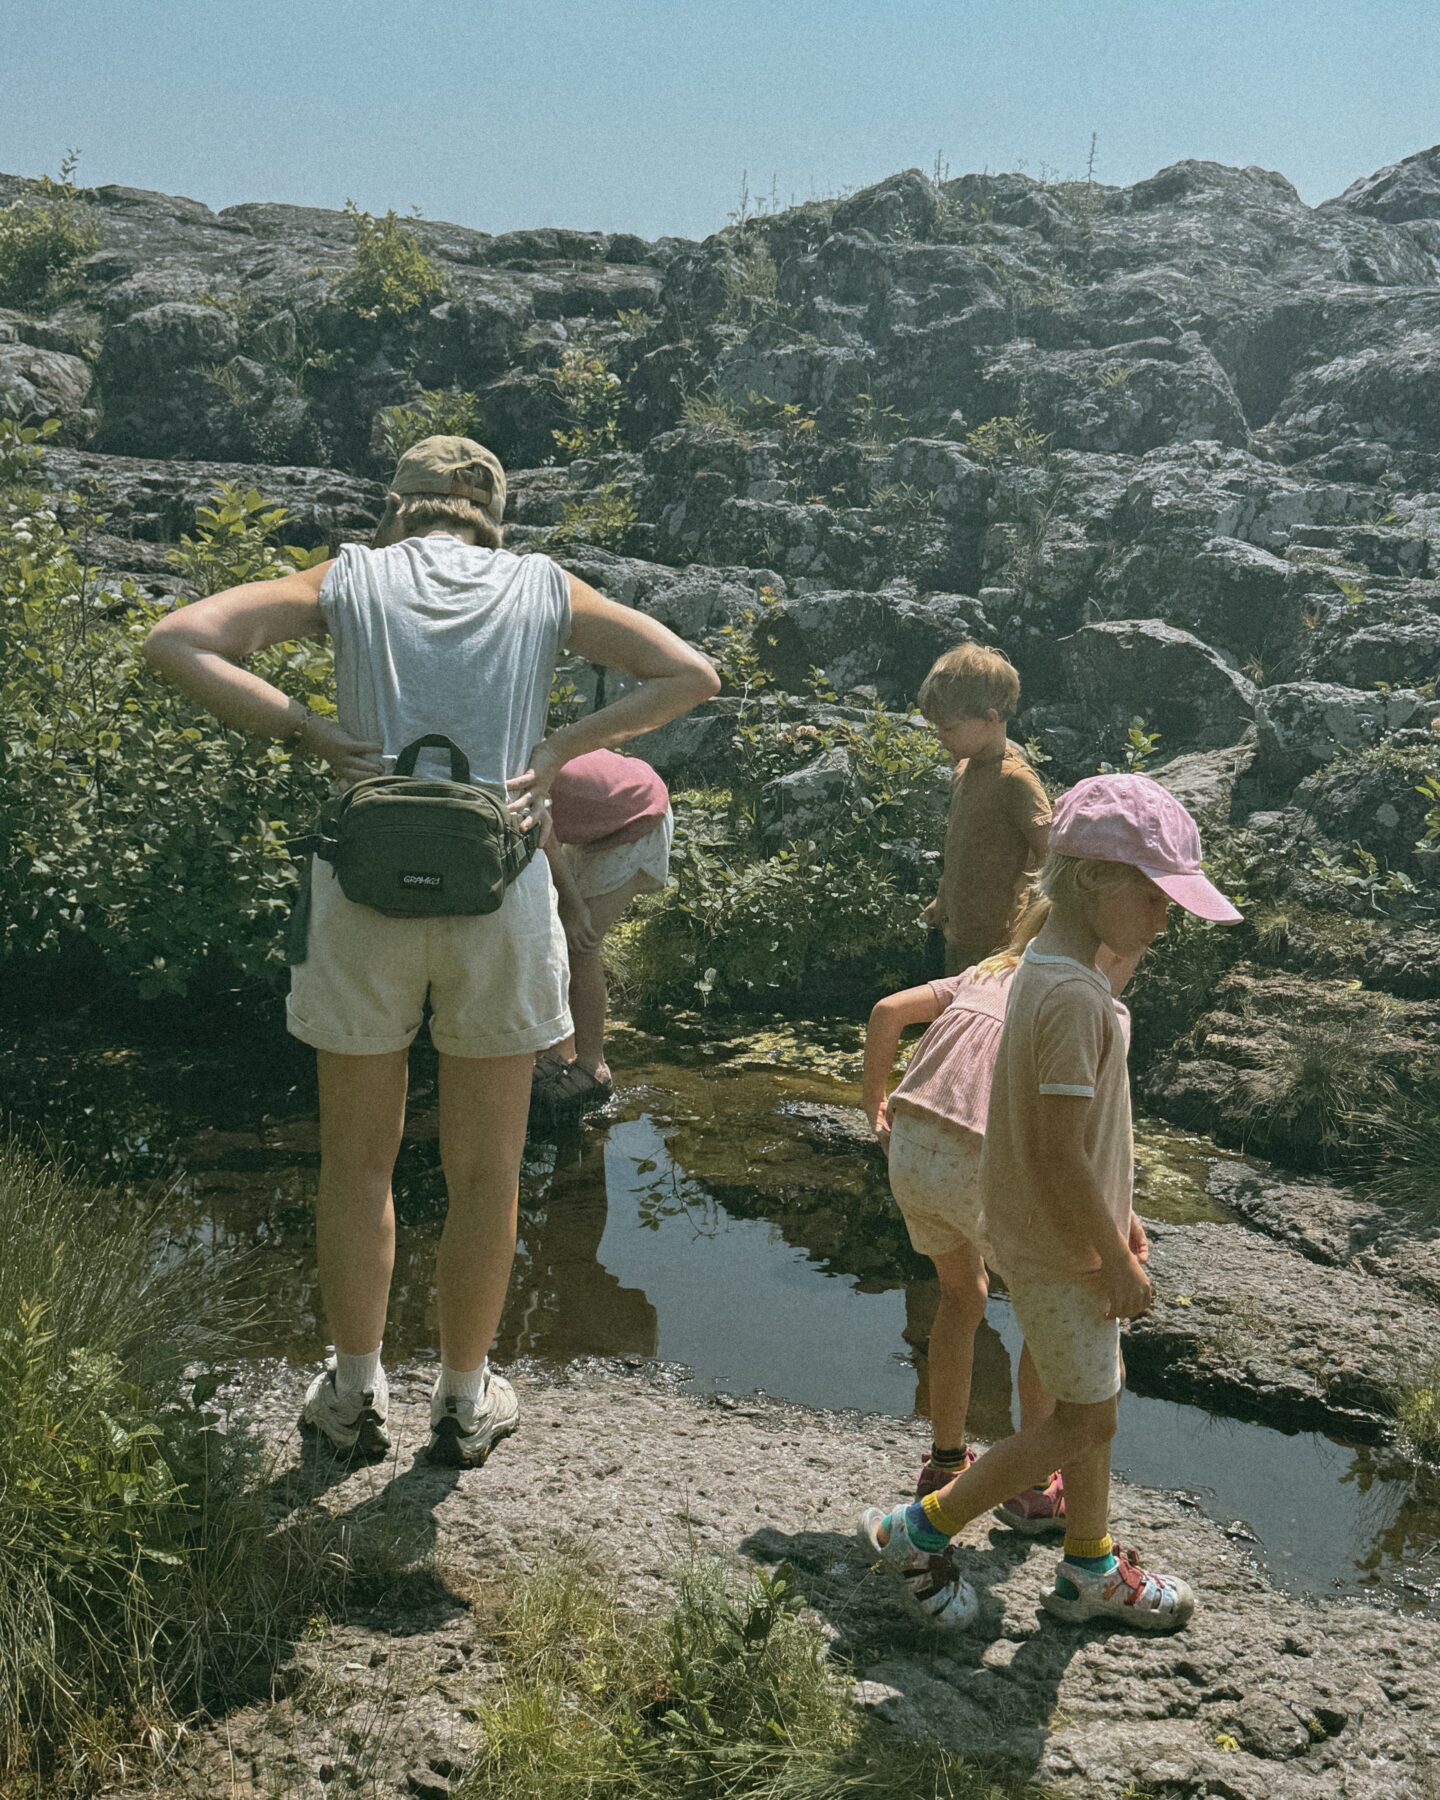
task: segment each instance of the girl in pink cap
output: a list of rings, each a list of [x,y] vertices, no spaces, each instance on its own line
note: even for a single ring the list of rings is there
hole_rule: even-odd
[[[885,997],[872,1010],[866,1036],[862,1106],[888,1155],[890,1187],[914,1249],[934,1262],[940,1297],[927,1345],[932,1449],[923,1459],[915,1490],[916,1499],[941,1488],[977,1459],[966,1441],[976,1333],[985,1314],[988,1290],[978,1176],[992,1082],[1013,978],[1027,948],[1051,915],[1050,899],[1038,894],[1025,909],[1005,950],[956,975]],[[974,1592],[957,1577],[951,1555],[915,1556],[905,1570],[906,1589],[932,1624],[948,1628],[967,1625],[973,1615]],[[1063,1478],[1053,1470],[1044,1482],[1013,1495],[994,1510],[997,1520],[1023,1535],[1037,1537],[1066,1531]],[[1042,1420],[1053,1407],[1025,1347],[1017,1371],[1022,1430]],[[1116,1015],[1128,1043],[1129,1013],[1117,1000],[1133,974],[1138,957],[1119,958],[1102,944],[1095,955],[1117,998]],[[904,1027],[923,1022],[928,1024],[894,1093],[885,1093]],[[1148,1255],[1138,1219],[1132,1225],[1132,1247]]]
[[[1013,978],[994,1072],[979,1177],[983,1229],[992,1265],[1004,1276],[1040,1381],[1056,1403],[1052,1414],[996,1445],[943,1487],[894,1512],[868,1508],[858,1526],[865,1546],[901,1577],[924,1555],[941,1556],[964,1526],[1059,1467],[1064,1477],[1067,1513],[1064,1553],[1045,1607],[1066,1620],[1108,1617],[1147,1631],[1176,1631],[1190,1618],[1195,1598],[1185,1581],[1145,1571],[1131,1553],[1116,1554],[1109,1533],[1110,1452],[1123,1377],[1118,1321],[1143,1314],[1152,1300],[1149,1280],[1132,1244],[1133,1141],[1125,1039],[1110,983],[1097,964],[1103,945],[1122,958],[1139,957],[1161,931],[1172,900],[1203,920],[1234,923],[1241,915],[1202,873],[1199,831],[1182,805],[1147,776],[1121,774],[1082,780],[1056,806],[1040,883],[1052,910]],[[974,1612],[973,1598],[957,1574],[952,1612]]]

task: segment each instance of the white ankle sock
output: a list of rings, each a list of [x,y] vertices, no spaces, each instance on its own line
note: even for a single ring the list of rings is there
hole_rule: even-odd
[[[382,1343],[369,1353],[351,1354],[336,1350],[336,1388],[338,1392],[358,1394],[378,1388],[381,1372],[381,1359]]]
[[[469,1371],[458,1371],[442,1363],[440,1391],[444,1397],[462,1399],[477,1404],[483,1393],[488,1372],[488,1357],[476,1369]]]

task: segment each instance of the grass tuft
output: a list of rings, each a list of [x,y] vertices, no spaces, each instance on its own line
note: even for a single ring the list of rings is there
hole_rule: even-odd
[[[1440,1462],[1440,1357],[1436,1357],[1419,1380],[1401,1390],[1396,1397],[1394,1409],[1396,1436],[1402,1448],[1416,1461],[1429,1463]]]
[[[459,1791],[470,1800],[669,1800],[678,1794],[706,1800],[993,1800],[1035,1790],[1003,1786],[945,1751],[906,1742],[856,1709],[814,1626],[803,1616],[787,1572],[739,1577],[713,1562],[698,1563],[682,1574],[676,1600],[661,1614],[638,1618],[620,1605],[614,1580],[570,1558],[540,1565],[511,1596],[498,1620],[507,1673],[502,1697],[480,1708],[486,1747]]]
[[[264,1499],[258,1446],[243,1432],[227,1429],[212,1403],[222,1377],[204,1372],[234,1355],[246,1321],[233,1282],[211,1257],[176,1256],[132,1199],[107,1196],[14,1144],[0,1144],[0,1210],[7,1222],[6,1255],[0,1259],[0,1384],[7,1416],[0,1442],[0,1793],[37,1781],[55,1792],[86,1792],[176,1735],[184,1719],[208,1704],[262,1692],[308,1615],[344,1588],[349,1564],[335,1526],[304,1514],[277,1528]]]

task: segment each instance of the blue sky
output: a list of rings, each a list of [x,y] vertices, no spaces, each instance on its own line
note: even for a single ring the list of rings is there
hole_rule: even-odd
[[[750,191],[794,200],[844,191],[940,156],[952,172],[1019,167],[1064,179],[1082,173],[1095,132],[1097,178],[1123,184],[1187,155],[1278,168],[1315,204],[1366,172],[1440,140],[1440,11],[1431,0],[790,0],[166,0],[0,0],[7,105],[0,121],[0,170],[28,175],[56,169],[67,146],[80,147],[80,179],[158,188],[221,206],[247,199],[408,211],[495,231],[542,223],[700,237],[726,222],[748,173]]]

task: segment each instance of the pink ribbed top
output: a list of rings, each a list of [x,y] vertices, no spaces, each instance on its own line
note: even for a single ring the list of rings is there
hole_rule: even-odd
[[[991,1086],[1013,970],[980,977],[973,968],[929,984],[942,1009],[917,1044],[901,1081],[891,1096],[890,1106],[937,1119],[947,1126],[983,1136]]]
[[[901,1081],[891,1095],[888,1105],[936,1120],[951,1129],[984,1136],[992,1083],[1014,971],[1008,970],[980,977],[973,968],[929,984],[942,1010],[918,1042]],[[1114,1003],[1122,1037],[1128,1047],[1130,1020],[1128,1009],[1118,1001]]]

